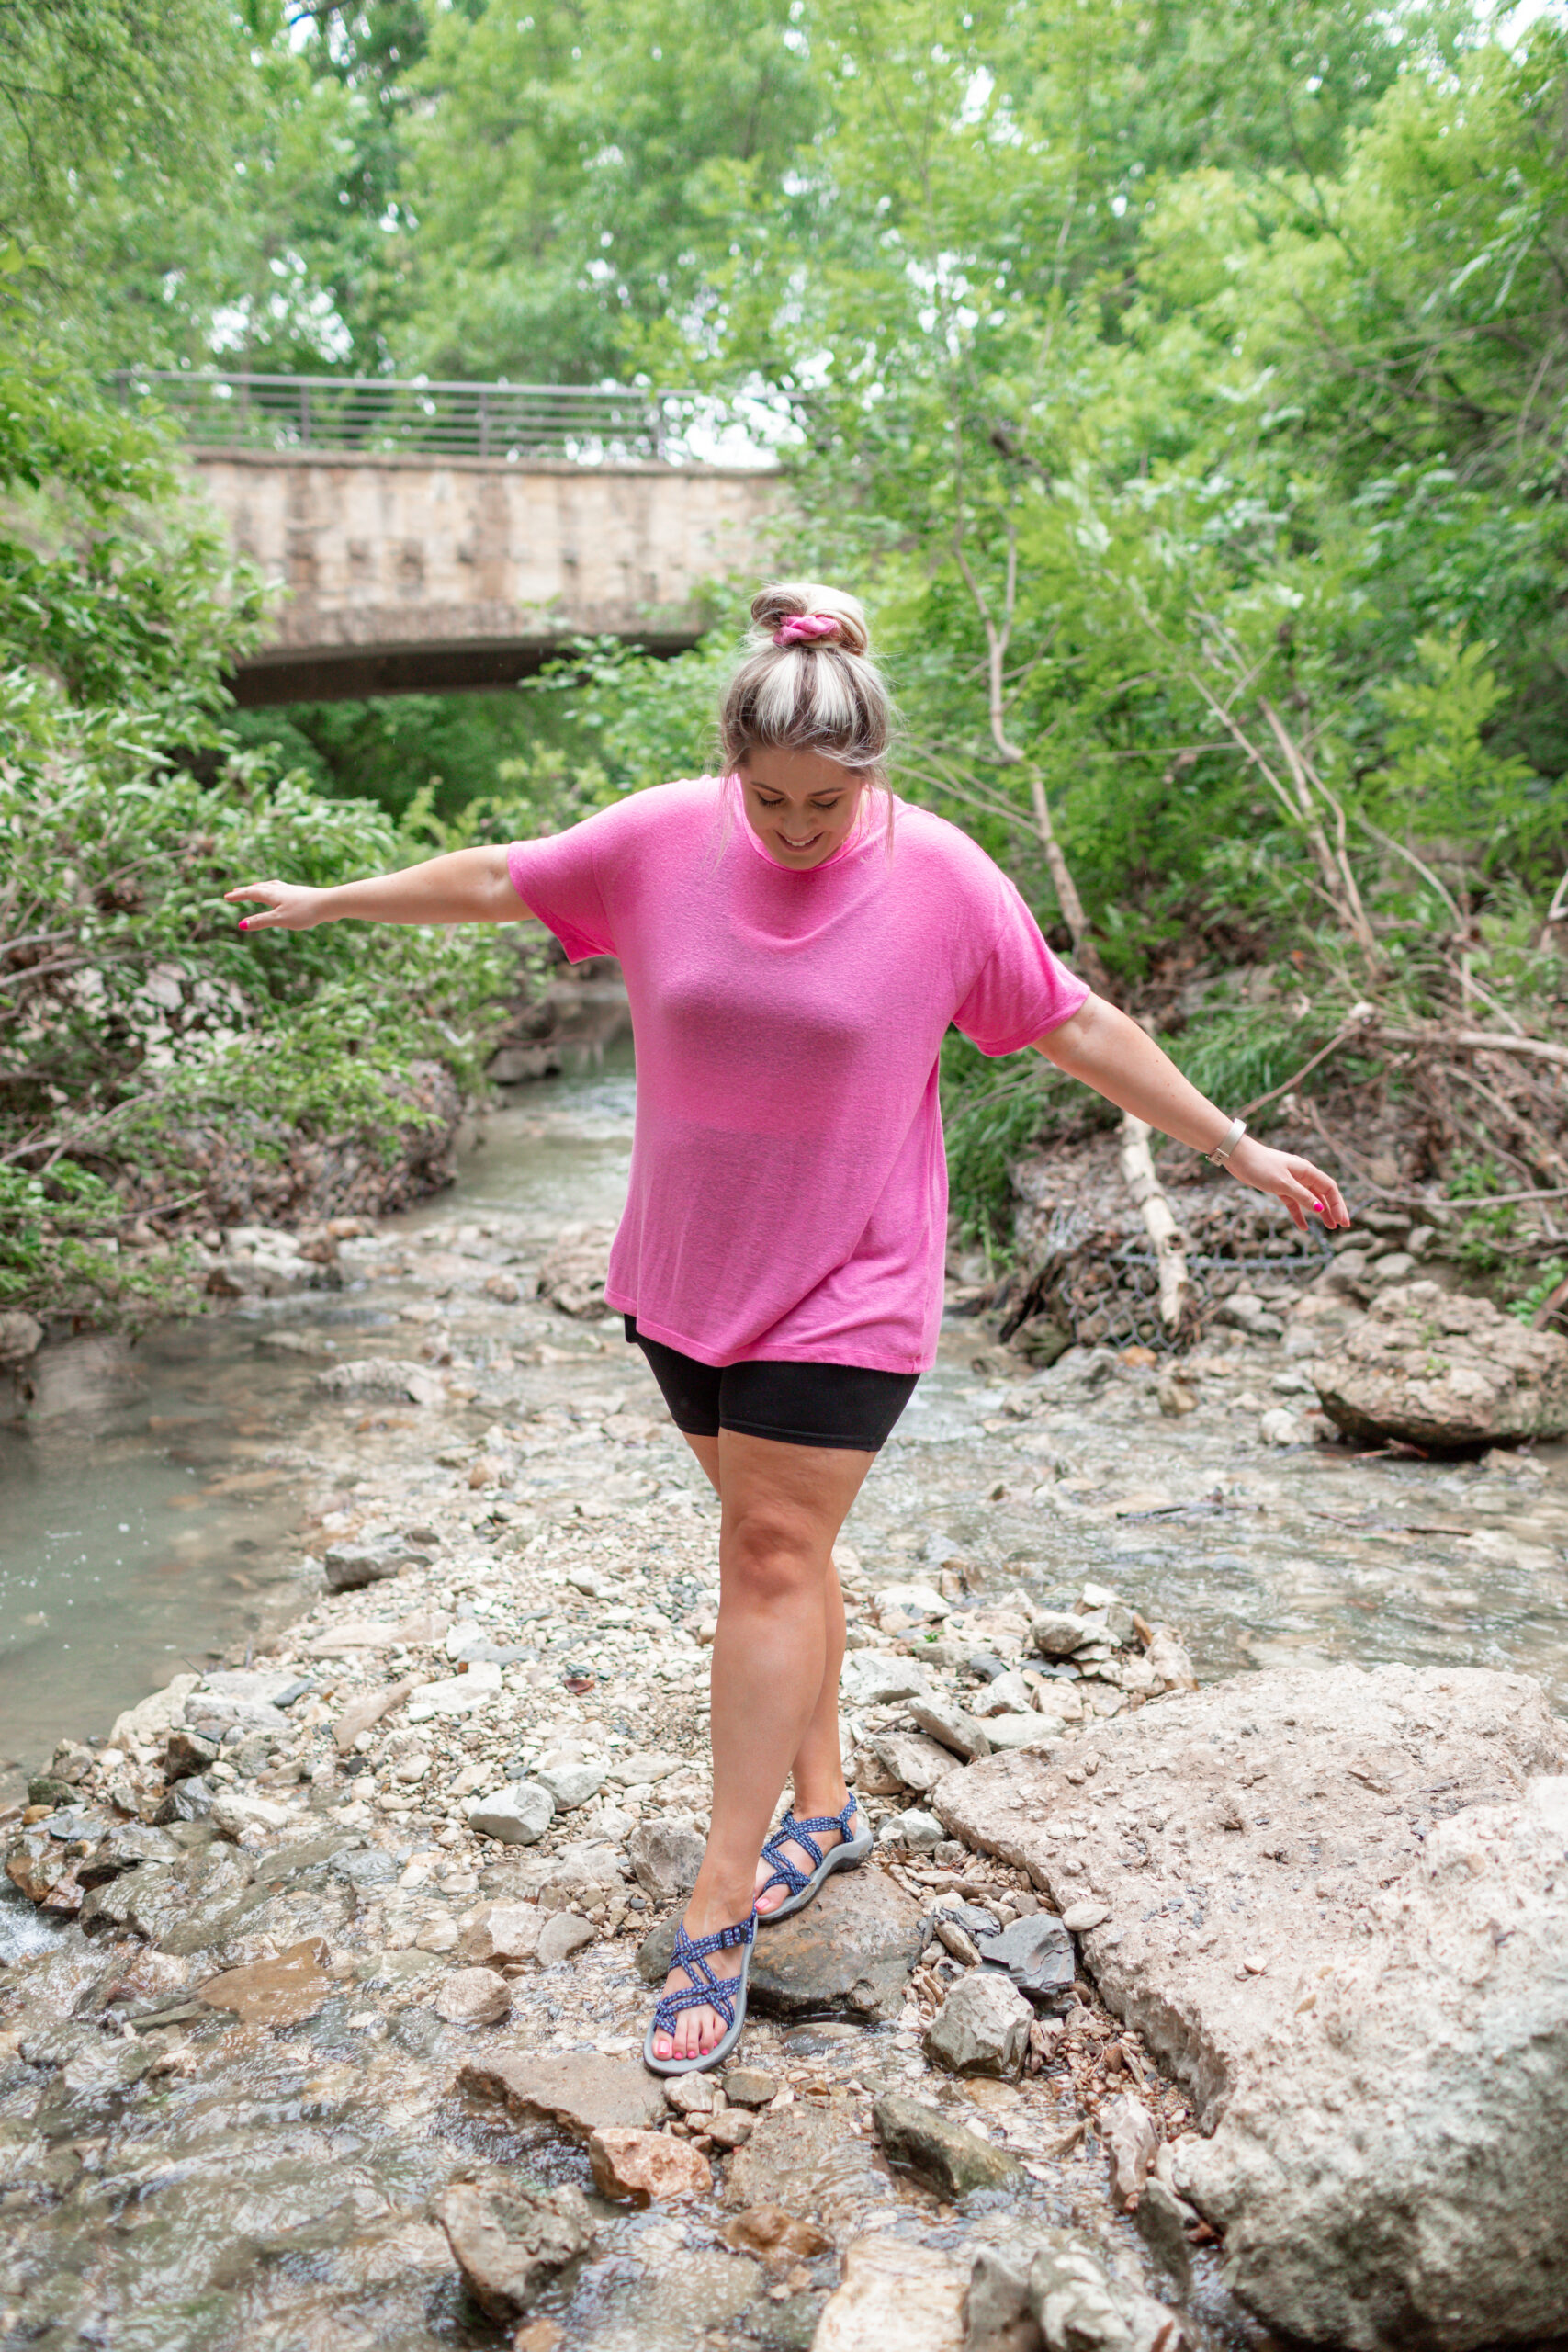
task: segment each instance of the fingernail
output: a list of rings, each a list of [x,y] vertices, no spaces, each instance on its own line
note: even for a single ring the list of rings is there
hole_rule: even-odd
[[[1314,1210],[1321,1214],[1325,1213],[1325,1203],[1320,1200],[1314,1200],[1312,1204]]]
[[[242,933],[249,929],[249,922],[245,920],[242,920],[237,927]]]

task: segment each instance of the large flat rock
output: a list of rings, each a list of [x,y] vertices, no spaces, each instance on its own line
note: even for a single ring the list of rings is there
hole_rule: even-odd
[[[991,1758],[942,1781],[935,1806],[954,1835],[1025,1867],[1062,1913],[1085,1905],[1104,1912],[1081,1946],[1106,2000],[1189,2089],[1208,2143],[1185,2143],[1192,2191],[1227,2229],[1235,2285],[1274,2324],[1359,2352],[1438,2352],[1568,2328],[1567,2252],[1568,2174],[1568,1869],[1551,1880],[1551,1829],[1530,1784],[1562,1770],[1568,1745],[1533,1681],[1504,1673],[1393,1668],[1266,1671],[1171,1698],[1096,1726],[1052,1764],[1031,1753]]]
[[[575,2052],[542,2052],[521,2049],[477,2056],[460,2069],[457,2086],[483,2099],[500,2101],[518,2120],[552,2120],[584,2140],[594,2131],[612,2126],[648,2128],[663,2120],[667,2109],[661,2081],[648,2073],[638,2059]]]

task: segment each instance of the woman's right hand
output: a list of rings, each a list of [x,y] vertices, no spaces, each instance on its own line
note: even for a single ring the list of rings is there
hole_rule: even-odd
[[[329,891],[272,880],[243,885],[224,894],[227,901],[260,901],[262,910],[249,915],[238,925],[242,932],[263,928],[305,930],[331,919],[326,908]]]

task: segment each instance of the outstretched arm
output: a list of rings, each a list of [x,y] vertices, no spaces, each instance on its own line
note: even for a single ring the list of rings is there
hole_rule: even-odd
[[[325,922],[351,919],[401,924],[443,924],[519,922],[528,911],[509,880],[505,847],[474,847],[435,857],[397,873],[321,889],[273,880],[248,883],[225,893],[228,901],[259,901],[261,911],[248,915],[239,925],[243,932],[261,928],[308,929]]]
[[[1091,994],[1075,1015],[1036,1042],[1036,1048],[1067,1074],[1086,1083],[1124,1111],[1192,1148],[1208,1152],[1223,1142],[1232,1124],[1229,1116],[1207,1101],[1134,1021],[1107,1001]],[[1301,1158],[1275,1150],[1247,1136],[1236,1146],[1228,1161],[1229,1172],[1242,1182],[1282,1200],[1299,1229],[1306,1230],[1308,1210],[1316,1210],[1327,1228],[1348,1226],[1350,1220],[1338,1187],[1333,1178]]]

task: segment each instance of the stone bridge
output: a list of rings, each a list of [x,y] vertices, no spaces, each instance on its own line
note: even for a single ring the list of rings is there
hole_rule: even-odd
[[[610,634],[663,654],[683,650],[701,634],[703,583],[765,570],[767,525],[779,502],[779,478],[771,469],[677,462],[676,396],[587,389],[259,377],[162,377],[127,373],[118,381],[126,405],[154,402],[180,418],[193,470],[239,548],[282,589],[270,639],[231,681],[241,706],[508,684],[540,666],[571,636]]]

